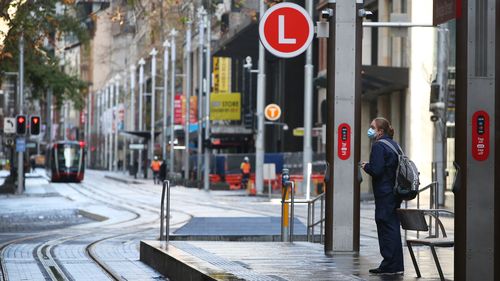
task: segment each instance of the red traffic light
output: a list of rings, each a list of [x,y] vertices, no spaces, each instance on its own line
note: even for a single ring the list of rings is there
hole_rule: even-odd
[[[27,127],[26,120],[26,116],[24,115],[17,115],[16,118],[16,131],[17,135],[25,135],[26,133]]]
[[[40,133],[40,117],[35,115],[36,116],[30,116],[30,131],[31,135],[39,135]]]

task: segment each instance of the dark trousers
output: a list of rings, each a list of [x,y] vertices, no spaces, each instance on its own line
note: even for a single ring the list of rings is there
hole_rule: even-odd
[[[159,172],[157,171],[153,171],[153,176],[154,184],[155,184],[159,183],[159,179],[158,178]]]
[[[378,236],[380,252],[383,258],[379,268],[385,271],[393,272],[404,271],[403,254],[400,227],[400,222],[396,212],[396,209],[400,207],[401,201],[391,194],[389,194],[375,199],[375,203],[376,207],[375,214]]]

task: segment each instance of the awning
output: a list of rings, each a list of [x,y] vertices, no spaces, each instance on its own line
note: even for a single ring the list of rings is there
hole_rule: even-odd
[[[409,85],[409,72],[408,68],[398,67],[372,66],[364,65],[362,68],[362,95],[364,99],[371,100],[376,99],[379,95],[407,89]],[[315,86],[322,88],[327,88],[327,82],[325,73],[321,73],[315,80]]]
[[[123,135],[130,137],[141,138],[148,140],[150,139],[151,133],[150,131],[121,131],[120,134]],[[156,131],[154,133],[156,139],[161,133],[160,131]]]

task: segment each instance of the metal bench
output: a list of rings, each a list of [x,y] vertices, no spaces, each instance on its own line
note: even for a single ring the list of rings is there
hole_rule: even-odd
[[[454,240],[447,237],[447,235],[443,225],[439,218],[439,213],[445,213],[452,214],[454,213],[447,210],[435,209],[399,209],[397,210],[401,225],[404,230],[417,231],[428,231],[429,227],[424,216],[430,216],[434,218],[436,223],[438,224],[442,234],[442,237],[430,237],[419,239],[407,239],[406,243],[409,250],[416,273],[419,278],[421,277],[420,271],[412,248],[413,245],[419,245],[430,246],[434,260],[441,280],[445,280],[436,252],[435,247],[454,247]]]

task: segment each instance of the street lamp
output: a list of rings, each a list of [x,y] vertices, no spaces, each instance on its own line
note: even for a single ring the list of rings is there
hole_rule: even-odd
[[[155,116],[156,94],[156,56],[158,52],[154,47],[150,53],[151,57],[152,55],[151,62],[151,116],[151,125],[150,136],[151,140],[149,150],[149,154],[150,160],[151,162],[154,158],[154,149],[155,141],[154,137],[155,131]],[[151,169],[148,169],[149,173],[151,173]]]
[[[138,62],[139,66],[139,119],[138,129],[141,133],[143,130],[143,106],[144,74],[144,69],[145,61],[142,57]],[[143,165],[143,158],[142,154],[144,149],[140,149],[138,153],[139,153],[138,162],[138,173],[140,174],[142,173]],[[141,142],[143,141],[142,139]]]

